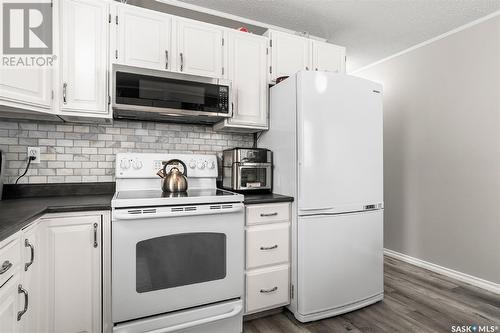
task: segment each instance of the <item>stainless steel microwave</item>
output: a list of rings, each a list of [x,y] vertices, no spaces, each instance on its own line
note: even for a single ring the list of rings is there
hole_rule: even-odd
[[[113,77],[113,103],[112,103],[114,118],[160,121],[167,121],[185,123],[202,123],[211,124],[232,116],[231,97],[231,85],[229,81],[225,80],[164,71],[147,69],[121,65],[114,65],[112,73]]]

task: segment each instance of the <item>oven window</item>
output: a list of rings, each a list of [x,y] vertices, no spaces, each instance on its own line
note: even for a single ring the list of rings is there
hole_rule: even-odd
[[[262,187],[266,186],[267,182],[267,168],[241,168],[240,173],[241,178],[240,185],[242,187],[252,188],[253,187]]]
[[[184,233],[158,237],[136,243],[136,291],[140,293],[223,279],[226,275],[226,235],[222,233]]]

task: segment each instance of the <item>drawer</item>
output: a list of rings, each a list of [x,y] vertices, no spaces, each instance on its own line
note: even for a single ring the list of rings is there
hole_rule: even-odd
[[[284,222],[290,220],[290,214],[289,203],[277,203],[274,204],[250,205],[246,206],[246,224],[249,225],[277,222]]]
[[[258,310],[262,310],[289,304],[289,265],[283,265],[270,268],[248,272],[246,275],[246,313],[254,312]]]
[[[277,224],[261,225],[248,227],[246,231],[246,269],[251,269],[268,265],[283,264],[289,262],[289,243],[290,235],[289,231],[290,227],[290,223],[275,223]]]
[[[17,270],[20,264],[21,258],[21,250],[19,244],[19,238],[15,237],[0,248],[0,286],[4,284]]]

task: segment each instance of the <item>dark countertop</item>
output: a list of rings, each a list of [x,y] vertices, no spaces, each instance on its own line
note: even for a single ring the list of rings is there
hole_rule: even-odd
[[[245,194],[244,204],[259,204],[270,203],[289,202],[293,202],[295,198],[288,196],[282,195],[274,193],[258,193],[256,194]]]
[[[43,184],[5,185],[3,194],[4,200],[0,200],[0,242],[17,232],[39,217],[46,213],[70,212],[96,210],[111,210],[111,202],[114,192],[114,183],[88,183],[84,184],[75,183],[71,184]]]
[[[73,212],[77,211],[100,210],[107,210],[111,209],[111,204],[112,194],[100,194],[96,195],[80,195],[66,196],[38,197],[4,200],[0,201],[0,242],[20,230],[40,216],[46,213]]]

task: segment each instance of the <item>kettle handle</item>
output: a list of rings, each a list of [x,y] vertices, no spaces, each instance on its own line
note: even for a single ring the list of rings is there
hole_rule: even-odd
[[[162,162],[163,166],[163,170],[165,175],[167,174],[166,169],[167,165],[174,162],[179,163],[183,166],[183,170],[182,174],[185,176],[187,176],[187,168],[184,162],[178,159],[172,159],[170,160],[165,162],[165,161]]]

